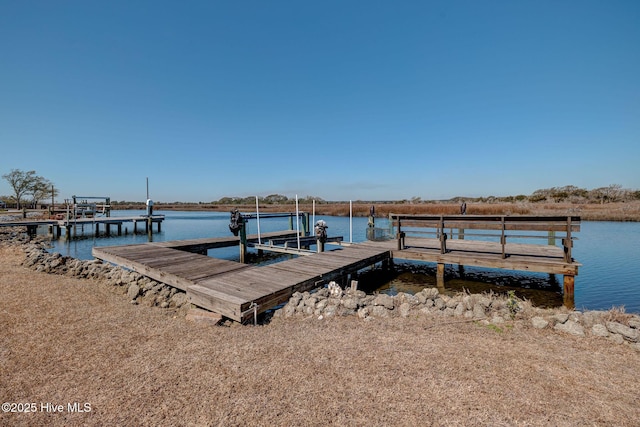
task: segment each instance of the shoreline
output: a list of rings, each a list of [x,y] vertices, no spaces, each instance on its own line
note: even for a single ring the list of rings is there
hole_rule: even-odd
[[[557,216],[580,216],[583,221],[640,222],[640,201],[599,204],[549,203],[489,203],[467,202],[467,215],[524,215]],[[405,203],[389,202],[367,202],[355,201],[350,206],[349,202],[328,202],[316,203],[315,208],[316,215],[347,216],[352,212],[353,216],[368,217],[371,206],[375,206],[375,216],[379,218],[386,217],[390,214],[456,215],[460,213],[460,205],[456,203],[444,202]],[[255,212],[255,205],[232,205],[201,203],[167,203],[155,202],[154,211],[189,211],[212,212],[229,212],[235,208],[245,212]],[[295,212],[295,204],[261,204],[259,208],[263,213],[286,212]],[[142,203],[115,203],[111,206],[113,210],[146,210],[146,205]],[[0,217],[4,215],[23,215],[21,210],[0,211]],[[313,204],[299,204],[299,211],[312,212]],[[40,214],[46,216],[47,210],[27,210],[32,215]]]
[[[629,381],[640,368],[640,352],[636,344],[611,345],[621,339],[596,336],[583,326],[584,337],[555,326],[575,326],[577,313],[558,309],[546,311],[552,320],[545,327],[530,308],[518,301],[515,317],[505,316],[502,320],[465,318],[467,303],[474,302],[471,313],[488,304],[481,295],[469,295],[449,308],[449,301],[424,292],[421,299],[446,307],[436,313],[415,314],[409,299],[397,305],[384,297],[370,308],[389,316],[346,314],[362,295],[342,294],[336,315],[317,318],[315,310],[323,300],[315,294],[297,294],[270,323],[260,326],[228,327],[189,322],[177,307],[131,303],[129,290],[135,283],[111,284],[97,273],[98,263],[88,262],[77,269],[82,275],[46,273],[47,268],[55,270],[78,261],[45,253],[19,238],[12,244],[0,241],[0,290],[7,300],[0,319],[6,331],[0,341],[3,358],[3,399],[8,402],[51,402],[68,408],[67,403],[88,404],[89,413],[1,413],[0,418],[13,425],[151,425],[162,419],[165,424],[213,425],[297,425],[470,425],[606,425],[633,426],[640,417],[638,382]],[[614,322],[637,318],[612,311],[599,313]],[[459,317],[454,312],[461,303],[466,310]],[[313,315],[307,313],[314,304]]]
[[[576,215],[585,221],[640,221],[640,201],[597,204],[549,203],[487,203],[467,202],[467,215],[536,215],[565,216]],[[315,210],[317,215],[348,216],[351,210],[354,216],[365,217],[369,215],[371,206],[375,206],[375,217],[387,217],[390,213],[401,214],[456,215],[460,213],[460,205],[456,203],[443,202],[421,203],[369,202],[356,201],[351,204],[347,202],[328,202],[316,203]],[[167,203],[155,202],[154,211],[170,210],[193,211],[228,212],[236,208],[246,212],[252,212],[256,209],[255,205],[232,205],[200,203]],[[261,204],[259,208],[261,212],[269,213],[274,212],[295,212],[295,204]],[[143,210],[147,207],[143,203],[115,203],[112,208],[116,210]],[[313,204],[299,204],[299,211],[312,212]]]

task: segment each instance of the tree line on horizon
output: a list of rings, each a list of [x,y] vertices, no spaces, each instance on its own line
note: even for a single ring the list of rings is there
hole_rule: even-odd
[[[504,203],[525,202],[536,203],[549,202],[558,203],[562,202],[579,203],[601,203],[626,202],[640,200],[640,190],[624,189],[618,184],[611,185],[590,190],[571,185],[536,190],[530,195],[474,197],[467,197],[459,196],[443,200],[431,200],[414,197],[410,199],[392,200],[355,200],[354,203],[407,203],[411,204],[432,203],[458,203],[462,201],[484,203]],[[247,197],[224,197],[218,200],[210,202],[210,204],[233,205],[248,205],[255,204],[255,196]],[[294,204],[296,200],[280,194],[274,194],[258,198],[260,204]],[[301,204],[310,204],[314,201],[321,204],[336,203],[341,203],[345,201],[327,201],[318,197],[306,196],[297,200]]]
[[[379,204],[390,203],[416,204],[433,203],[459,203],[463,200],[467,202],[486,203],[557,203],[566,202],[579,204],[584,203],[601,203],[626,202],[640,200],[640,190],[624,189],[620,184],[612,184],[605,187],[598,187],[591,190],[570,185],[535,190],[531,195],[472,197],[459,196],[444,200],[428,200],[417,196],[410,199],[392,200],[355,200],[354,203],[370,203],[374,202]],[[13,191],[13,195],[0,196],[0,205],[13,205],[19,208],[27,206],[36,207],[42,200],[53,199],[58,195],[58,191],[50,180],[38,175],[35,170],[25,171],[13,169],[1,177],[9,184]],[[209,202],[199,202],[196,204],[241,205],[255,205],[255,195],[247,197],[226,197]],[[295,203],[295,199],[279,194],[273,194],[265,196],[258,196],[259,203],[269,205],[291,204]],[[344,201],[328,201],[318,197],[306,196],[298,199],[299,204],[310,204],[314,202],[318,204],[344,203]],[[133,205],[145,202],[135,201],[112,201],[112,205]],[[192,204],[194,203],[176,201],[168,204]]]

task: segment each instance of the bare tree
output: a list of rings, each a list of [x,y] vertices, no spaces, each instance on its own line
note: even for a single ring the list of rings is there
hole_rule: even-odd
[[[27,193],[27,194],[31,196],[33,207],[36,208],[40,201],[49,197],[52,197],[52,190],[55,198],[56,191],[52,183],[48,180],[40,176],[36,176],[34,180]]]
[[[21,207],[21,202],[23,197],[28,194],[37,177],[35,170],[28,171],[26,172],[18,169],[14,169],[9,173],[1,176],[6,180],[13,189],[18,209]]]

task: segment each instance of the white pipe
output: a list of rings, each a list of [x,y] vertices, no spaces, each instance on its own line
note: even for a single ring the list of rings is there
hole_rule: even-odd
[[[350,199],[350,243],[353,243],[352,236],[353,238],[352,228],[353,230],[352,217],[352,202]]]
[[[298,201],[298,197],[297,193],[295,197],[296,205],[296,221],[297,241],[297,247],[299,251],[300,249],[300,240],[299,221]]]
[[[312,204],[312,223],[310,226],[310,230],[314,235],[315,219],[315,199],[313,199]]]
[[[260,224],[259,208],[258,197],[259,196],[255,196],[256,202],[256,211],[257,225],[258,243],[261,244]]]

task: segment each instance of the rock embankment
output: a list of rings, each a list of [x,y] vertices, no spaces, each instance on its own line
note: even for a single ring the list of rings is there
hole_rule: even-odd
[[[128,298],[131,303],[185,311],[190,307],[185,293],[177,289],[163,284],[135,272],[97,260],[81,260],[55,253],[49,253],[46,249],[44,244],[39,242],[21,242],[26,255],[23,265],[36,271],[45,273],[65,275],[80,278],[99,280],[116,289]]]
[[[453,296],[440,294],[437,288],[426,288],[416,294],[399,293],[393,296],[384,294],[370,295],[362,291],[347,289],[343,291],[338,285],[333,282],[326,287],[314,292],[294,293],[286,305],[274,314],[274,318],[316,318],[321,320],[335,316],[357,316],[365,321],[371,321],[377,318],[399,317],[440,316],[475,321],[499,330],[515,322],[539,329],[549,328],[559,332],[576,336],[594,336],[606,338],[617,344],[628,344],[640,352],[640,316],[626,313],[621,310],[578,312],[565,309],[547,309],[535,308],[527,301],[520,300],[512,295],[506,296],[494,294],[460,294]]]
[[[482,294],[459,294],[452,296],[440,294],[437,288],[426,288],[416,294],[400,293],[396,295],[378,294],[371,295],[359,290],[343,289],[334,282],[330,282],[327,286],[312,292],[294,293],[288,302],[273,314],[273,318],[313,318],[321,320],[337,316],[356,316],[365,321],[373,321],[377,318],[403,318],[425,316],[439,316],[466,321],[474,321],[498,330],[519,324],[538,329],[552,329],[557,332],[580,337],[593,336],[609,340],[613,343],[628,345],[640,352],[640,315],[625,313],[621,308],[607,311],[570,311],[564,308],[554,309],[535,308],[527,301],[521,300],[512,295]],[[31,241],[21,232],[8,229],[0,233],[0,242],[21,247],[26,255],[23,265],[36,271],[102,281],[127,297],[131,303],[176,310],[185,313],[191,308],[185,293],[135,272],[97,260],[80,260],[57,253],[49,253],[44,242]]]

